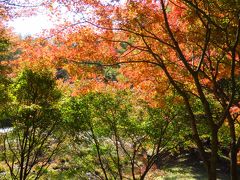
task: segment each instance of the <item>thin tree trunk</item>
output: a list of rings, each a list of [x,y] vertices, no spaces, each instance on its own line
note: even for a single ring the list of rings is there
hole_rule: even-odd
[[[95,138],[95,134],[91,123],[90,124],[90,128],[92,135],[92,137],[94,141],[97,152],[97,156],[102,170],[105,178],[105,180],[109,180],[108,179],[107,173],[104,167],[104,165],[102,161],[101,156],[99,144],[96,137]]]
[[[237,152],[236,143],[235,145],[232,141],[231,145],[230,158],[231,158],[230,161],[230,170],[231,180],[238,180],[237,164]]]
[[[213,128],[212,126],[211,142],[211,151],[210,166],[208,172],[209,177],[207,178],[210,180],[216,180],[217,178],[217,173],[216,168],[217,170],[217,165],[218,149],[218,128],[214,126]]]
[[[231,142],[230,157],[230,172],[231,180],[238,180],[237,163],[237,152],[238,148],[237,145],[235,129],[234,120],[230,115],[228,116],[230,131]]]

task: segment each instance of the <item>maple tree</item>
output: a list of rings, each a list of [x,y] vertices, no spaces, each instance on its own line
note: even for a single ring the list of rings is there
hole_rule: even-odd
[[[60,68],[66,68],[74,82],[75,93],[85,93],[91,90],[97,91],[110,88],[108,85],[119,88],[130,88],[137,92],[155,106],[166,106],[162,97],[174,89],[178,94],[174,102],[185,105],[188,123],[192,131],[192,138],[196,144],[205,165],[208,171],[209,179],[216,179],[216,165],[219,147],[219,131],[226,121],[230,132],[231,142],[231,179],[237,179],[237,153],[239,149],[240,139],[236,131],[236,126],[239,121],[239,78],[240,74],[239,45],[240,28],[239,11],[239,5],[237,1],[218,0],[208,0],[204,1],[196,0],[148,0],[140,1],[136,0],[120,1],[74,1],[59,0],[46,2],[47,6],[55,13],[59,10],[58,16],[65,18],[65,23],[50,32],[50,38],[27,38],[21,42],[23,53],[17,64],[21,63],[39,69],[43,67]],[[211,152],[209,156],[203,144],[200,129],[202,124],[208,129],[207,133],[211,140]],[[113,81],[105,82],[106,69],[110,66],[114,67],[120,75],[117,79],[117,83]],[[75,22],[69,22],[61,12],[63,5],[76,16]],[[196,105],[201,108],[196,109]]]
[[[51,160],[56,154],[59,149],[60,144],[62,143],[64,138],[63,134],[59,132],[63,126],[60,110],[58,104],[61,97],[61,93],[56,86],[55,81],[52,77],[50,72],[46,70],[39,72],[34,72],[26,68],[14,81],[8,88],[9,95],[9,99],[6,103],[4,111],[5,118],[7,118],[11,121],[12,127],[11,131],[1,134],[2,157],[10,172],[6,174],[6,178],[19,179],[23,180],[31,178],[39,179],[47,168]]]
[[[5,116],[4,112],[5,106],[9,99],[8,92],[7,88],[10,82],[10,78],[8,77],[11,71],[10,61],[16,58],[16,51],[14,46],[16,42],[16,37],[11,31],[11,29],[7,28],[4,23],[7,17],[5,13],[6,12],[1,9],[0,10],[0,21],[1,19],[0,26],[0,100],[1,106],[0,110],[1,114],[1,118]],[[2,124],[9,124],[9,122],[3,121],[1,123],[1,127],[5,125]]]
[[[144,180],[147,176],[148,172],[155,169],[156,167],[161,168],[161,163],[166,164],[166,159],[170,158],[172,152],[178,145],[184,141],[179,135],[179,130],[184,131],[182,127],[184,125],[179,120],[184,117],[180,112],[183,108],[178,104],[163,108],[153,108],[138,99],[133,99],[133,94],[122,91],[115,93],[89,93],[85,95],[80,95],[76,97],[72,97],[66,100],[62,110],[68,129],[73,147],[73,151],[77,156],[77,160],[75,160],[75,165],[84,172],[79,174],[79,178],[85,178],[87,173],[94,177],[108,179],[123,179],[127,178]],[[168,97],[169,101],[174,97]]]
[[[10,44],[9,43],[8,39],[5,34],[5,29],[2,27],[1,26],[3,24],[0,24],[0,58],[0,99],[1,109],[0,107],[1,119],[3,115],[4,107],[5,103],[8,101],[7,88],[9,81],[7,77],[6,76],[7,73],[6,68],[7,70],[6,64],[3,64],[5,60],[6,61],[9,52],[8,52]],[[1,125],[2,127],[4,123],[1,120]]]
[[[239,36],[240,32],[239,5],[236,1],[225,1],[209,0],[203,1],[193,0],[155,1],[145,0],[147,1],[130,0],[124,3],[116,1],[111,2],[97,1],[69,1],[59,0],[57,2],[76,14],[80,14],[79,19],[73,26],[69,26],[69,21],[67,31],[58,37],[58,42],[54,47],[59,49],[52,53],[56,62],[65,62],[69,67],[72,63],[80,65],[99,65],[94,68],[102,68],[106,65],[119,65],[121,70],[125,73],[128,78],[137,77],[136,82],[141,82],[143,77],[153,83],[143,83],[145,87],[155,86],[154,90],[157,91],[159,84],[155,82],[164,76],[181,97],[181,100],[187,109],[189,124],[191,126],[193,139],[198,147],[200,153],[209,174],[209,179],[216,179],[216,166],[218,150],[218,131],[227,119],[230,132],[231,142],[231,175],[232,179],[237,179],[236,153],[239,148],[237,142],[237,138],[235,127],[238,119],[233,117],[230,110],[233,106],[239,107],[237,96],[237,80],[239,76]],[[211,154],[209,158],[204,147],[199,133],[197,115],[194,109],[194,100],[196,97],[199,102],[203,112],[202,118],[206,126],[210,130],[209,135],[211,138]],[[229,93],[222,84],[224,80],[228,80],[230,87]],[[127,66],[126,63],[130,64],[135,63],[131,66]],[[142,70],[140,74],[138,70]]]

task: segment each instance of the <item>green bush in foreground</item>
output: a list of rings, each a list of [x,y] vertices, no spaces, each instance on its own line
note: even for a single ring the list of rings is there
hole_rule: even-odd
[[[61,94],[56,87],[55,80],[52,78],[51,73],[46,70],[38,72],[33,72],[32,70],[26,69],[16,78],[10,88],[9,88],[11,100],[9,103],[8,108],[6,113],[13,124],[13,129],[9,132],[2,135],[3,149],[3,157],[9,170],[9,174],[12,179],[19,179],[21,180],[31,178],[29,177],[36,179],[40,177],[48,166],[52,158],[56,153],[63,139],[60,133],[62,119],[58,104],[61,97]]]

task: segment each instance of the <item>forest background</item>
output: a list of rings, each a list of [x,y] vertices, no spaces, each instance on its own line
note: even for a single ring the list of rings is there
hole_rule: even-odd
[[[49,0],[39,2],[2,0],[0,4],[0,63],[0,83],[1,123],[3,131],[1,135],[1,177],[7,179],[37,179],[42,178],[89,179],[151,179],[164,177],[164,167],[171,162],[179,163],[181,158],[186,158],[186,154],[203,164],[207,178],[213,180],[224,177],[236,180],[239,176],[240,123],[239,119],[240,107],[240,54],[239,50],[240,24],[240,5],[238,0],[156,0],[100,1],[83,0],[79,1]],[[21,37],[15,34],[6,26],[6,22],[18,17],[34,15],[44,8],[48,13],[48,17],[57,25],[36,37],[29,36]]]

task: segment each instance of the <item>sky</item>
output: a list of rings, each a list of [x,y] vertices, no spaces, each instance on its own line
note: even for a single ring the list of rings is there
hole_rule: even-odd
[[[35,36],[40,33],[41,33],[41,31],[45,29],[49,29],[53,27],[53,24],[49,19],[47,15],[39,14],[39,15],[28,17],[24,17],[15,19],[8,23],[8,26],[13,28],[13,31],[16,33],[21,35],[22,36],[26,36],[30,35]]]
[[[40,13],[41,11],[41,8],[39,12],[35,16],[25,17],[20,17],[8,22],[8,26],[11,27],[12,27],[13,31],[14,32],[24,37],[29,35],[33,36],[37,36],[39,34],[45,29],[49,30],[50,29],[54,27],[54,23],[58,23],[57,24],[61,23],[61,21],[53,23],[50,19],[46,14],[46,10],[47,9],[42,9],[42,12],[45,12],[45,13]],[[67,9],[62,7],[61,11],[63,12],[61,13],[66,15],[65,18],[67,17],[67,19],[73,22],[74,22],[74,18],[73,18],[75,14],[71,14],[71,13],[67,11]],[[120,0],[119,3],[122,4],[126,1],[124,0]],[[104,2],[108,2],[110,0],[103,0]],[[55,4],[56,6],[58,5],[56,4]]]
[[[12,28],[14,32],[23,36],[34,35],[32,36],[39,34],[44,29],[49,29],[53,26],[48,16],[47,15],[47,9],[40,5],[44,1],[42,0],[17,0],[15,1],[9,1],[10,3],[12,2],[16,4],[18,5],[14,5],[13,6],[13,14],[14,12],[18,13],[18,10],[23,12],[24,13],[22,17],[18,17],[13,19],[8,22],[7,21],[7,26],[12,27]],[[31,11],[31,6],[37,7],[39,7]],[[12,6],[13,5],[6,5],[6,6],[11,8]],[[26,16],[29,14],[36,14],[31,16]],[[18,6],[19,3],[20,6]]]
[[[63,15],[63,19],[57,19],[52,17],[52,20],[50,20],[50,18],[47,14],[47,13],[46,9],[41,11],[35,15],[30,16],[26,17],[19,17],[12,20],[7,23],[8,27],[12,27],[13,31],[14,32],[21,35],[22,36],[26,36],[30,35],[32,36],[36,36],[46,29],[48,30],[52,28],[54,28],[55,25],[60,24],[64,22],[64,18],[68,19],[69,21],[73,21],[73,17],[70,12],[67,12],[66,8],[62,8],[61,10]]]

